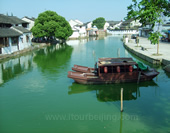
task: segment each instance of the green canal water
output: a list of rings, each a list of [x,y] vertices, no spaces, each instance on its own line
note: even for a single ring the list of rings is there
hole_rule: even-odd
[[[0,63],[0,133],[96,133],[156,133],[161,133],[170,132],[170,74],[166,73],[161,67],[152,66],[152,65],[132,55],[125,50],[121,41],[121,37],[110,36],[96,41],[94,38],[87,40],[73,40],[66,43],[69,45],[61,46],[52,46],[32,52],[22,56],[5,61]],[[83,85],[75,83],[72,79],[67,78],[67,72],[71,70],[71,67],[75,64],[83,65],[93,67],[95,62],[100,57],[131,57],[135,60],[139,60],[160,72],[158,76],[151,81],[146,82],[142,82],[137,85],[136,83],[117,84],[97,85]],[[124,88],[124,111],[120,113],[120,89]]]

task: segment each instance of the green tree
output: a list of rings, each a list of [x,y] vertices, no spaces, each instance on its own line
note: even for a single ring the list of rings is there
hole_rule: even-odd
[[[34,27],[31,30],[34,36],[37,37],[48,37],[55,36],[56,38],[65,40],[70,36],[71,36],[73,32],[71,27],[67,21],[66,22],[65,18],[57,14],[56,12],[52,11],[46,11],[44,12],[39,14],[38,18],[35,21]]]
[[[170,2],[169,4],[168,0],[140,0],[140,2],[137,1],[137,0],[132,0],[132,2],[134,3],[127,7],[128,11],[127,17],[125,19],[135,18],[133,19],[138,20],[142,23],[142,26],[147,26],[145,25],[150,24],[153,30],[155,24],[158,24],[158,28],[156,32],[150,32],[150,37],[148,38],[151,42],[153,44],[157,44],[157,54],[159,54],[159,37],[161,37],[161,35],[159,31],[159,27],[162,22],[162,16],[170,16]]]
[[[97,19],[93,20],[92,26],[94,26],[94,25],[99,29],[103,29],[106,21],[105,20],[103,17],[98,17],[100,18],[95,18]]]

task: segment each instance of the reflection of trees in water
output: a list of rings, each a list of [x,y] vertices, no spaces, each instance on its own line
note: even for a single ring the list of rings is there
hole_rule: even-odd
[[[153,81],[149,81],[151,82],[144,82],[138,85],[135,83],[117,84],[99,85],[83,85],[75,83],[74,83],[69,87],[69,91],[68,94],[75,94],[82,93],[90,91],[96,91],[96,97],[98,100],[99,101],[104,102],[119,101],[120,99],[121,88],[123,88],[123,100],[136,100],[139,96],[140,98],[140,92],[139,88],[141,87],[156,86],[158,85]]]
[[[0,76],[0,82],[1,80],[0,84],[6,82],[11,79],[24,73],[25,72],[32,70],[33,67],[32,60],[33,55],[29,54],[29,55],[18,57],[20,58],[11,59],[7,61],[0,64],[0,70],[1,68],[0,73],[1,71]]]
[[[66,64],[71,57],[72,52],[73,48],[70,46],[66,45],[62,45],[56,44],[58,45],[53,45],[45,48],[43,49],[39,49],[41,50],[37,51],[36,55],[33,60],[34,60],[34,61],[41,70],[42,72],[46,72],[50,74],[54,74],[58,72],[60,67],[61,68],[63,65],[67,65]]]
[[[168,72],[164,70],[167,77],[170,78],[170,72]]]

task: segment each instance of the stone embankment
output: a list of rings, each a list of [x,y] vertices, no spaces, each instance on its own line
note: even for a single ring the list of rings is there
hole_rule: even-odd
[[[0,55],[0,61],[3,61],[5,59],[11,58],[22,55],[22,54],[32,51],[43,48],[44,47],[50,44],[42,43],[40,44],[32,43],[33,45],[31,47],[27,48],[24,49],[10,54]]]
[[[169,65],[170,63],[170,43],[168,42],[160,42],[159,47],[159,55],[156,55],[157,51],[157,45],[155,45],[151,44],[149,40],[148,39],[148,38],[139,37],[139,42],[138,47],[135,40],[135,39],[124,38],[124,44],[125,48],[137,56],[153,64],[160,65]]]

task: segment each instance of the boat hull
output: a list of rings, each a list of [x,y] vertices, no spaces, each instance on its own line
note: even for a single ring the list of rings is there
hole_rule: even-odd
[[[89,73],[94,72],[95,69],[93,68],[82,66],[78,65],[74,65],[74,67],[72,67],[72,70],[78,72]]]
[[[141,75],[139,75],[139,71],[134,72],[118,73],[113,73],[109,74],[109,73],[106,74],[104,73],[100,75],[96,75],[95,73],[91,73],[75,72],[69,71],[68,73],[68,77],[74,79],[72,80],[76,80],[74,81],[81,84],[108,84],[119,83],[136,82],[136,83],[138,82],[147,81],[151,80],[159,74],[160,73],[154,70],[152,70],[148,72],[142,72]]]

